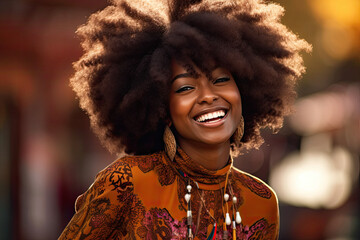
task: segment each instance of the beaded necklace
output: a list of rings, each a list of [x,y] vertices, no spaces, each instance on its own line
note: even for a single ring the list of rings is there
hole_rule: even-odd
[[[229,184],[229,192],[232,196],[232,221],[230,217],[228,205],[227,203],[230,197],[228,193],[223,194],[222,189],[220,183],[219,183],[221,194],[224,196],[222,200],[222,208],[224,216],[223,230],[223,239],[228,239],[228,234],[227,226],[230,226],[232,222],[233,234],[233,239],[236,240],[236,230],[237,224],[241,224],[241,217],[239,211],[236,211],[237,198],[234,194],[231,184]],[[193,224],[192,214],[191,207],[191,193],[192,187],[190,184],[190,178],[178,168],[178,172],[187,180],[187,192],[184,197],[187,204],[187,235],[186,239],[191,240],[194,238],[191,227]],[[205,202],[202,195],[198,192],[200,191],[199,185],[196,181],[192,180],[197,187],[197,191],[199,196],[206,211],[210,217],[214,220],[214,224],[211,232],[207,238],[207,240],[212,240],[216,239],[217,229],[217,222],[213,215],[209,211],[206,207]],[[224,190],[226,191],[228,184],[228,178],[230,171],[230,169],[227,173],[226,177]],[[226,207],[226,214],[224,207],[224,200]],[[197,225],[195,232],[196,236],[197,231]],[[200,217],[200,211],[197,216]]]

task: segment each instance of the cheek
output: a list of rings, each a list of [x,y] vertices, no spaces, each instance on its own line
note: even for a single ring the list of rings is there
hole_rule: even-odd
[[[228,101],[231,103],[232,107],[232,111],[234,123],[237,127],[238,126],[241,120],[242,114],[242,106],[241,97],[239,92],[238,90],[236,91],[232,91],[231,94],[228,95]]]
[[[170,98],[169,106],[170,110],[170,115],[173,122],[183,121],[182,120],[182,119],[188,117],[191,110],[191,100],[183,97],[174,97],[174,96]]]
[[[234,101],[241,115],[242,113],[242,106],[241,97],[239,93],[237,94],[235,94],[234,97]]]
[[[239,91],[236,85],[230,90],[232,91],[228,91],[227,97],[228,95],[228,100],[231,104],[234,109],[240,114],[242,114],[242,107],[241,96]]]

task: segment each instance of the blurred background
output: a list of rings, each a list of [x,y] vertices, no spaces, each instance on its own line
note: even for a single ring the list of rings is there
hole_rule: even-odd
[[[77,100],[69,85],[69,78],[73,73],[71,64],[81,55],[79,42],[74,33],[77,27],[86,21],[87,16],[106,5],[106,0],[0,0],[0,239],[42,240],[57,238],[74,213],[74,203],[77,196],[85,191],[93,181],[95,174],[117,158],[105,151],[90,130],[87,115],[79,109]],[[277,0],[286,10],[283,22],[291,29],[313,45],[313,53],[305,56],[306,74],[298,86],[299,97],[295,107],[296,111],[294,115],[286,119],[284,127],[276,136],[264,130],[266,142],[261,148],[237,159],[236,166],[257,176],[269,183],[277,191],[280,202],[281,224],[280,239],[303,240],[351,240],[360,239],[359,181],[360,123],[360,0]]]

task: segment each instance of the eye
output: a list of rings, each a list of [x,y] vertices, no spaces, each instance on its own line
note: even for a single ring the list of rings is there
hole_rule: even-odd
[[[184,86],[175,91],[176,93],[180,93],[194,89],[194,87],[188,86]]]
[[[220,77],[222,78],[218,78],[214,80],[214,84],[226,82],[230,80],[230,77]]]

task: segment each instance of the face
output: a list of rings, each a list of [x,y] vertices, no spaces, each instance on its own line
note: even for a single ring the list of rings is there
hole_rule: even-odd
[[[196,147],[196,144],[214,145],[230,142],[230,138],[234,133],[240,122],[242,111],[240,94],[236,84],[232,76],[229,71],[223,68],[217,68],[212,73],[212,79],[210,80],[196,68],[194,69],[201,74],[195,78],[181,65],[175,61],[172,61],[172,83],[169,106],[172,123],[176,130],[177,141],[181,147],[184,144],[190,144]]]

